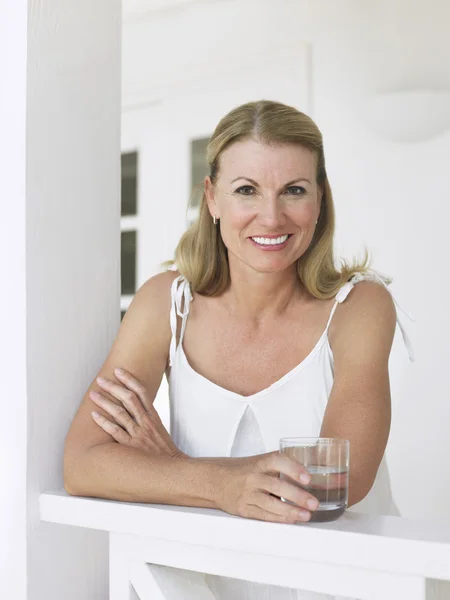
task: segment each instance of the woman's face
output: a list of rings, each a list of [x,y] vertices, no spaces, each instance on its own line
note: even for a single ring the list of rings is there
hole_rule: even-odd
[[[278,272],[287,269],[305,253],[311,242],[320,212],[321,192],[316,183],[316,158],[312,151],[305,147],[293,144],[286,144],[270,146],[253,140],[247,140],[234,143],[222,152],[219,162],[219,175],[213,187],[209,177],[205,177],[205,191],[211,215],[219,219],[222,238],[228,249],[230,264],[236,260],[259,272]]]

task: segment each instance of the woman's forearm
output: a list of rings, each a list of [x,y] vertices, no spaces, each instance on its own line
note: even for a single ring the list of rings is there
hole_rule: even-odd
[[[239,459],[213,459],[173,458],[168,456],[152,455],[141,450],[114,443],[106,443],[91,447],[80,456],[72,457],[66,455],[64,472],[65,486],[68,493],[73,495],[105,498],[122,501],[155,503],[214,508],[219,508],[218,499],[220,495],[224,472],[227,462],[239,462]]]

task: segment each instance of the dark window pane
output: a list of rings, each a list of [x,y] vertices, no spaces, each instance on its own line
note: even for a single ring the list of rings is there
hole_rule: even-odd
[[[136,241],[137,235],[136,231],[125,231],[121,233],[121,294],[124,295],[134,294],[136,290]]]
[[[121,311],[121,318],[120,316],[121,320],[122,321],[126,311]]]
[[[138,156],[136,151],[131,153],[126,153],[121,155],[121,216],[137,215],[137,189],[138,167]]]
[[[209,173],[209,167],[206,158],[206,150],[209,138],[191,140],[191,200],[190,204],[191,208],[195,208],[199,206],[203,191],[203,180]]]

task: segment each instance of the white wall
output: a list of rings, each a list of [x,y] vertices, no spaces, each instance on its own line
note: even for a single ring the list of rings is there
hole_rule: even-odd
[[[444,460],[450,450],[450,405],[447,401],[447,348],[450,326],[446,304],[450,289],[446,272],[450,181],[447,164],[450,151],[450,130],[430,140],[402,144],[380,136],[373,126],[373,102],[379,92],[433,87],[450,89],[450,39],[445,28],[450,20],[450,5],[444,0],[433,2],[431,9],[424,1],[389,0],[360,2],[353,0],[255,2],[256,0],[196,3],[189,6],[130,18],[124,25],[123,72],[123,122],[146,126],[143,150],[154,157],[154,164],[141,171],[144,211],[153,218],[143,219],[142,234],[156,247],[173,248],[177,240],[188,189],[182,192],[176,180],[185,178],[187,153],[174,146],[171,160],[170,144],[160,131],[165,120],[158,119],[158,128],[149,127],[149,113],[154,118],[158,111],[170,124],[170,114],[163,109],[196,93],[198,115],[208,110],[211,88],[220,94],[220,78],[237,77],[235,88],[241,86],[240,62],[249,63],[249,56],[265,60],[275,52],[293,57],[300,42],[311,43],[308,101],[300,100],[298,105],[315,119],[324,136],[328,172],[337,208],[337,247],[347,258],[362,250],[364,242],[373,253],[376,268],[394,277],[393,291],[401,305],[416,317],[416,325],[405,323],[411,333],[417,357],[416,363],[410,366],[404,346],[396,339],[391,363],[394,416],[389,452],[395,496],[404,516],[448,519],[450,484]],[[155,255],[148,246],[139,263],[140,283],[155,271]],[[160,208],[162,203],[172,203],[174,213],[172,234],[154,224],[164,223],[167,207]],[[276,76],[276,68],[267,62],[266,79]],[[158,155],[155,149],[163,138],[164,153]],[[185,122],[199,116],[187,112]],[[179,109],[175,115],[179,123],[184,118]],[[294,69],[285,76],[296,79]]]
[[[31,3],[7,0],[0,5],[0,132],[1,207],[0,232],[0,258],[2,277],[0,354],[3,370],[2,399],[3,415],[0,421],[0,597],[17,600],[68,599],[99,600],[107,597],[107,537],[100,533],[39,523],[38,497],[41,492],[62,487],[63,442],[70,423],[84,393],[98,369],[115,336],[119,324],[120,106],[120,52],[121,8],[119,0],[59,0]]]

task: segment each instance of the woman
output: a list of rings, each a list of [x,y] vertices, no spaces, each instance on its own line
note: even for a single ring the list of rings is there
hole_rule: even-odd
[[[84,398],[67,437],[65,455],[65,482],[68,493],[129,501],[212,507],[243,517],[289,523],[309,521],[318,500],[280,477],[280,473],[306,483],[310,476],[300,464],[276,453],[281,436],[317,436],[347,438],[351,443],[349,505],[360,511],[396,515],[384,455],[390,427],[390,397],[388,363],[397,318],[391,295],[381,280],[367,270],[366,263],[336,269],[333,254],[334,216],[332,196],[326,173],[321,132],[310,118],[290,106],[262,100],[240,106],[221,119],[209,142],[207,156],[210,168],[198,219],[183,236],[175,252],[178,271],[161,273],[147,281],[137,293],[125,317],[110,353]],[[206,579],[218,598],[310,598],[329,597],[210,577]],[[152,405],[164,372],[169,380],[171,411],[171,435],[165,430]],[[293,503],[282,503],[281,496]]]

